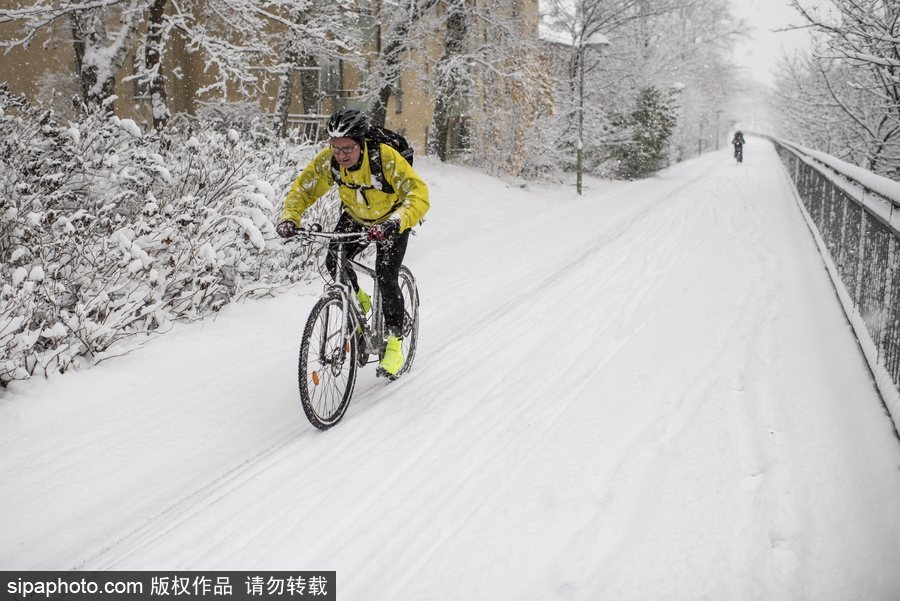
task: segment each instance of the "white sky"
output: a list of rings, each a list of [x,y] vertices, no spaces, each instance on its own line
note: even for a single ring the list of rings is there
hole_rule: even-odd
[[[749,39],[740,43],[736,49],[735,62],[747,68],[749,76],[767,85],[772,85],[774,80],[774,72],[780,56],[787,52],[809,49],[809,36],[805,30],[784,32],[772,31],[791,24],[796,25],[802,22],[801,16],[784,0],[731,0],[735,13],[746,20],[754,28]],[[819,5],[828,4],[827,0],[804,0],[803,5]]]

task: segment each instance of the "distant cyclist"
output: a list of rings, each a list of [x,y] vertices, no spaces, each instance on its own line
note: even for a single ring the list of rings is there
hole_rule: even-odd
[[[743,146],[745,142],[742,132],[739,130],[735,132],[735,133],[733,138],[731,142],[734,147],[734,156],[738,162],[742,162],[742,152]]]
[[[420,221],[430,207],[428,188],[406,159],[390,145],[366,140],[370,128],[367,116],[358,110],[342,109],[331,116],[326,127],[331,143],[320,152],[296,179],[287,195],[276,232],[284,239],[296,235],[304,212],[337,183],[343,207],[334,231],[344,233],[369,232],[369,239],[376,242],[376,279],[382,299],[382,306],[387,334],[386,346],[380,367],[393,376],[404,362],[401,344],[404,316],[404,303],[398,280],[399,272],[406,252],[411,228]],[[349,271],[361,305],[366,312],[371,306],[371,298],[358,284],[354,270]],[[372,173],[370,157],[377,143],[383,177]],[[347,245],[347,257],[352,258],[368,246],[368,241]],[[336,268],[336,253],[330,248],[326,264],[332,275]]]

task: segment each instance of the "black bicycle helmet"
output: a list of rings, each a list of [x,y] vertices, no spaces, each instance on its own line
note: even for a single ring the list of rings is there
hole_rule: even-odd
[[[363,113],[357,110],[351,109],[341,109],[332,115],[329,119],[327,126],[327,133],[330,138],[344,138],[363,139],[369,130],[369,124],[368,117]]]

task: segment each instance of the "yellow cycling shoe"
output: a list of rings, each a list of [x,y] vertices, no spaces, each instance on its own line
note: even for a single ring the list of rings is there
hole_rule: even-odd
[[[404,359],[402,351],[401,342],[400,338],[393,336],[388,336],[384,354],[378,366],[389,374],[394,376],[403,365]]]

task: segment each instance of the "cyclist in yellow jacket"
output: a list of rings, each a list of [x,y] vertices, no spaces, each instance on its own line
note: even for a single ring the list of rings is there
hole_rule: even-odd
[[[302,214],[337,183],[343,207],[334,231],[344,233],[369,231],[369,239],[376,241],[376,281],[380,292],[387,336],[386,348],[379,366],[393,376],[403,364],[401,340],[404,315],[403,300],[398,280],[400,268],[406,252],[411,228],[421,220],[429,208],[428,188],[404,157],[388,144],[379,144],[377,149],[368,147],[375,142],[365,140],[370,126],[367,116],[359,111],[344,108],[330,117],[327,127],[330,143],[313,160],[296,179],[287,195],[276,232],[283,238],[295,236],[301,223]],[[359,301],[366,311],[371,305],[370,297],[358,286],[355,274],[351,269],[350,273]],[[383,177],[371,173],[369,155],[373,152],[380,152]],[[352,258],[367,246],[368,241],[346,246],[348,257]],[[327,257],[327,267],[333,274],[336,267],[335,253],[332,248]]]

